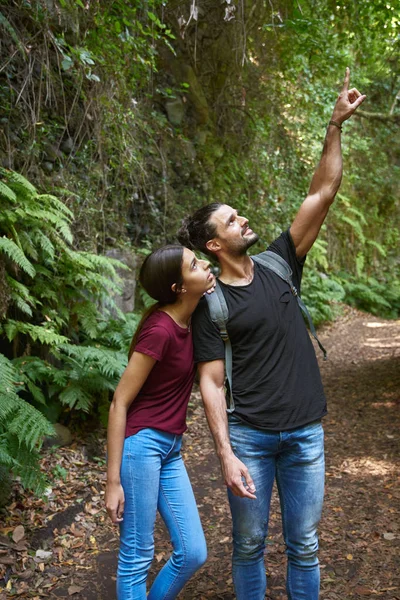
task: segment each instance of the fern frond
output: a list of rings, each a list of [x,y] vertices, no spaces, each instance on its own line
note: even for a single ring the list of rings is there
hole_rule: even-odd
[[[25,254],[35,261],[39,260],[38,259],[38,252],[36,248],[33,240],[30,234],[27,231],[23,230],[19,234],[19,239],[21,248]]]
[[[21,400],[17,395],[15,383],[17,380],[17,373],[15,368],[11,362],[2,354],[0,354],[0,423],[6,419],[10,413],[14,412],[19,407]]]
[[[380,254],[382,256],[386,258],[387,254],[387,253],[383,246],[377,242],[373,240],[368,239],[366,243],[376,248]]]
[[[33,235],[36,242],[43,251],[51,260],[54,260],[55,252],[55,248],[53,244],[49,238],[40,230],[36,230]]]
[[[353,229],[355,233],[362,243],[365,243],[365,236],[362,230],[360,223],[352,219],[348,216],[344,214],[339,214],[338,216],[341,221],[347,223]]]
[[[44,405],[48,404],[47,403],[46,399],[41,389],[35,384],[31,381],[27,380],[26,385],[27,387],[31,393],[34,400],[40,404]]]
[[[22,250],[11,240],[4,236],[0,238],[0,252],[3,252],[5,254],[25,272],[32,277],[35,277],[36,272],[32,264],[28,260]]]
[[[54,277],[54,275],[53,271],[52,271],[42,264],[37,264],[35,266],[37,273],[43,275],[45,278],[50,279]]]
[[[36,446],[40,446],[42,442],[42,438],[47,435],[54,435],[54,428],[41,412],[26,402],[24,404],[10,422],[8,426],[8,432],[16,435],[20,445],[25,444],[29,450],[33,450]]]
[[[18,217],[17,212],[14,208],[12,210],[8,210],[4,206],[0,212],[0,224],[2,225],[1,230],[2,228],[2,233],[9,233],[12,225],[19,221]]]
[[[0,389],[8,393],[11,393],[16,374],[16,370],[13,364],[5,355],[0,353],[0,368],[1,382],[2,384]]]
[[[54,373],[59,370],[53,365],[44,360],[43,360],[36,356],[22,356],[17,358],[13,359],[12,364],[18,373],[20,373],[33,381],[40,381],[52,379]]]
[[[34,316],[31,308],[27,302],[22,298],[19,296],[15,295],[11,295],[11,299],[12,301],[18,309],[19,311],[28,316],[30,317]]]
[[[112,280],[107,276],[87,270],[87,271],[75,274],[75,280],[80,282],[83,290],[87,290],[94,294],[98,295],[99,300],[107,299],[119,292],[121,292],[121,286],[117,280]]]
[[[72,233],[68,224],[64,217],[49,211],[41,208],[37,208],[33,209],[29,207],[26,210],[26,214],[32,218],[38,221],[42,227],[47,225],[49,223],[55,227],[56,229],[68,243],[72,244],[73,240]]]
[[[93,398],[88,394],[84,391],[80,385],[76,383],[70,383],[67,387],[59,396],[60,401],[71,408],[82,410],[88,413],[93,402]]]
[[[13,190],[21,193],[22,192],[29,197],[36,195],[36,188],[24,177],[20,174],[14,171],[8,170],[0,166],[0,175],[5,179],[7,183]]]
[[[12,203],[16,202],[17,198],[17,197],[14,191],[10,188],[2,181],[0,181],[0,196],[5,199]]]
[[[69,258],[72,262],[80,266],[84,268],[82,269],[87,269],[92,270],[92,266],[91,262],[87,259],[86,258],[83,253],[75,251],[66,246],[62,249],[64,250],[65,257]]]
[[[358,209],[354,206],[353,205],[351,206],[347,206],[347,211],[353,214],[358,217],[359,221],[364,225],[368,224],[364,214]]]
[[[0,465],[3,465],[10,468],[14,465],[15,462],[12,456],[10,455],[6,438],[5,438],[4,434],[0,436]]]
[[[96,306],[92,302],[86,301],[88,302],[75,304],[72,310],[72,313],[75,313],[78,317],[80,323],[84,331],[89,338],[94,339],[97,337],[98,331],[97,324],[98,316],[98,312]]]
[[[115,268],[127,271],[131,270],[126,264],[116,259],[109,257],[86,252],[82,252],[83,255],[96,267],[100,268],[103,272],[112,277],[117,277],[116,273]]]
[[[97,370],[104,376],[108,378],[120,377],[126,365],[127,360],[125,354],[105,347],[99,346],[95,347],[91,346],[78,346],[70,344],[64,344],[60,347],[61,351],[74,359],[81,369],[88,365]]]
[[[50,194],[42,194],[37,196],[37,200],[41,203],[46,203],[52,208],[64,214],[69,221],[73,220],[74,216],[73,212],[61,201],[56,197]]]
[[[39,463],[40,456],[36,449],[30,449],[24,444],[20,444],[18,438],[14,435],[9,433],[7,437],[7,444],[9,455],[13,457],[12,471],[20,477],[22,485],[26,488],[32,490],[38,495],[43,494],[48,484],[45,474],[40,470]]]
[[[57,346],[69,342],[68,338],[55,332],[52,329],[26,323],[9,319],[7,323],[3,326],[9,341],[12,341],[18,333],[21,333],[29,336],[34,341],[39,341],[40,343],[52,346]]]

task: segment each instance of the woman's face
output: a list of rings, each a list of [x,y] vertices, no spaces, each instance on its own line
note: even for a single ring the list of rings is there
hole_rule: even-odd
[[[211,273],[209,261],[198,259],[192,251],[184,247],[182,266],[182,275],[183,281],[182,288],[185,289],[188,294],[193,295],[200,296],[215,285],[215,276]]]

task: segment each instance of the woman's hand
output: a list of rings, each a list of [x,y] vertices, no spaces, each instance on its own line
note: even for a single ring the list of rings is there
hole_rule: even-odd
[[[123,521],[124,505],[125,502],[124,491],[120,483],[107,483],[105,497],[106,510],[111,519],[114,524],[117,524]]]

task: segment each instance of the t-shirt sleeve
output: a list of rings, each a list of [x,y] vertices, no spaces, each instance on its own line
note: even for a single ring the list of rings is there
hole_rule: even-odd
[[[280,235],[275,241],[271,243],[267,250],[274,252],[286,260],[292,269],[293,273],[293,280],[300,294],[300,289],[303,269],[306,258],[306,256],[302,257],[301,259],[297,258],[294,243],[289,229],[280,234]]]
[[[135,351],[148,355],[158,361],[162,360],[168,350],[169,344],[171,339],[168,330],[158,323],[146,325],[145,323],[139,335],[138,341],[135,347]]]
[[[208,308],[206,299],[202,298],[192,317],[193,344],[194,346],[194,360],[196,363],[217,360],[225,358],[225,352],[224,343],[221,337],[217,326],[212,322]]]

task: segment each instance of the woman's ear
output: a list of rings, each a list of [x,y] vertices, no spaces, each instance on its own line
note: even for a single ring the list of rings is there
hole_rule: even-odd
[[[173,285],[172,283],[171,289],[175,294],[184,293],[186,293],[187,290],[184,288],[182,288],[175,283]]]

